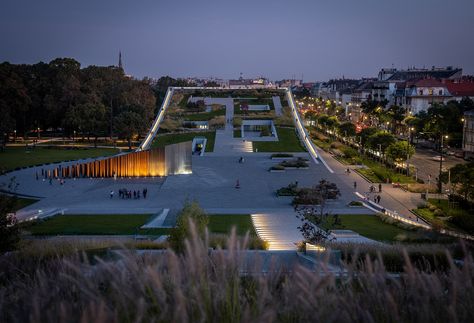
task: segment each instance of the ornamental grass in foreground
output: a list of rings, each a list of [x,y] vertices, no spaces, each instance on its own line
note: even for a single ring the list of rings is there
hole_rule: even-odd
[[[381,257],[355,257],[343,266],[343,274],[329,272],[324,264],[316,271],[298,265],[285,271],[276,267],[263,273],[259,260],[250,268],[242,270],[246,242],[238,239],[233,231],[225,250],[209,251],[207,235],[201,240],[195,232],[185,243],[184,250],[180,255],[168,249],[140,254],[131,249],[115,251],[115,257],[95,258],[92,262],[90,257],[80,253],[71,254],[68,250],[60,250],[56,255],[48,248],[46,255],[31,268],[31,261],[16,253],[4,255],[0,259],[0,322],[256,322],[470,322],[474,311],[474,264],[470,254],[455,264],[447,251],[448,266],[440,270],[419,271],[410,261],[408,256],[401,274],[390,274],[385,270]]]

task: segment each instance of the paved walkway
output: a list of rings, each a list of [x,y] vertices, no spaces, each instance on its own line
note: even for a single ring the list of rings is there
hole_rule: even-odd
[[[353,191],[369,197],[373,202],[375,196],[380,195],[381,197],[380,205],[389,210],[397,212],[400,216],[410,220],[416,220],[417,217],[411,212],[412,209],[417,208],[417,205],[422,202],[420,194],[416,193],[406,192],[398,188],[393,188],[392,184],[382,184],[382,192],[378,193],[378,184],[372,184],[353,170],[358,167],[352,165],[350,166],[344,165],[335,159],[328,153],[320,149],[317,149],[318,153],[323,157],[328,165],[345,185],[349,187],[352,187]],[[370,186],[372,185],[376,187],[376,193],[370,193]],[[345,173],[348,167],[352,170],[350,174]],[[354,190],[354,182],[358,183]],[[418,221],[425,223],[420,217]],[[353,199],[357,199],[356,194]]]
[[[273,96],[272,98],[275,110],[276,117],[277,116],[281,116],[282,114],[282,107],[281,103],[280,96]]]

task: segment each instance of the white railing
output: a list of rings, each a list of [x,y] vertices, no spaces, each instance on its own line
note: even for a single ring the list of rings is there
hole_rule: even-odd
[[[137,151],[140,151],[149,149],[158,131],[159,127],[159,125],[163,119],[170,102],[173,95],[174,89],[173,87],[169,87],[166,93],[165,98],[155,119],[150,130],[144,140],[137,149]]]

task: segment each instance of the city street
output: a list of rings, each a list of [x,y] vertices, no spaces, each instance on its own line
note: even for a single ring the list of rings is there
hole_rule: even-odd
[[[439,156],[439,152],[436,152],[430,149],[422,148],[417,147],[415,155],[410,159],[410,164],[416,167],[418,173],[418,177],[425,181],[427,184],[430,173],[432,183],[436,183],[436,179],[439,174],[439,166],[440,164],[439,159],[435,161],[434,157]],[[443,156],[443,170],[446,170],[458,164],[463,163],[467,162],[461,158],[456,157],[452,156]]]

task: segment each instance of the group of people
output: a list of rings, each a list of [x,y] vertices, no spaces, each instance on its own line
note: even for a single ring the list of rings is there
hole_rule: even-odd
[[[142,191],[138,190],[129,190],[124,188],[119,190],[119,198],[124,199],[140,199],[142,196],[145,200],[147,196],[147,188],[144,188]],[[110,192],[110,198],[112,199],[114,197],[115,193],[112,189]]]
[[[370,193],[374,193],[376,191],[376,187],[374,185],[370,185],[372,186],[369,186],[369,189]],[[378,191],[379,193],[382,192],[382,184],[379,183],[378,187]]]

